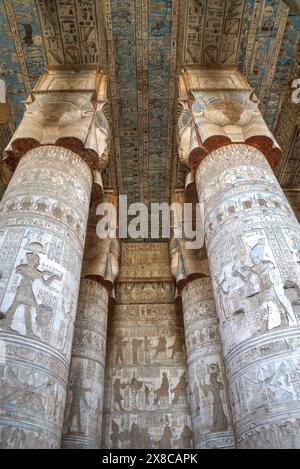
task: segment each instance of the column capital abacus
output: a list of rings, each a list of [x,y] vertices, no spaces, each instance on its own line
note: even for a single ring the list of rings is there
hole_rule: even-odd
[[[282,153],[280,148],[264,120],[259,108],[259,101],[241,73],[234,67],[219,68],[191,67],[185,67],[179,79],[179,102],[182,109],[178,124],[179,157],[191,170],[195,171],[203,159],[213,151],[223,146],[236,143],[242,143],[250,145],[258,149],[265,155],[271,166],[275,166],[280,160]]]

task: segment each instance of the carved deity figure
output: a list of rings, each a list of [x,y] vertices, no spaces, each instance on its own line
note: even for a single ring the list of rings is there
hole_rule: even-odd
[[[193,436],[193,433],[191,429],[186,424],[183,429],[179,439],[177,442],[178,448],[183,449],[187,449],[191,448],[191,440]]]
[[[227,310],[227,304],[226,306],[225,296],[229,294],[232,290],[232,282],[225,270],[224,269],[219,276],[215,278],[217,285],[218,298],[219,306],[220,322],[224,323],[228,320],[229,314]]]
[[[82,412],[81,405],[89,406],[86,400],[86,392],[90,390],[90,388],[84,386],[83,373],[82,366],[78,363],[74,371],[73,379],[70,380],[69,385],[69,390],[71,391],[72,395],[71,405],[67,422],[67,428],[66,433],[71,432],[71,428],[75,418],[76,418],[76,425],[77,431],[79,434],[82,430]]]
[[[169,404],[169,380],[166,372],[163,372],[162,381],[160,387],[160,388],[155,391],[156,398],[155,399],[154,404],[158,404],[159,403],[163,405],[165,404],[165,405]]]
[[[131,393],[132,401],[132,407],[133,409],[137,409],[137,394],[142,387],[143,385],[143,381],[139,381],[136,377],[134,371],[130,384]]]
[[[171,427],[167,424],[164,428],[163,434],[161,439],[158,442],[158,448],[161,449],[170,449],[172,446],[172,431]]]
[[[139,436],[140,430],[138,425],[134,422],[133,422],[131,426],[130,433],[130,448],[133,449],[139,448],[139,440],[140,440]]]
[[[150,363],[151,359],[150,355],[151,345],[151,339],[147,337],[144,337],[144,351],[145,361],[146,363]]]
[[[167,348],[172,350],[172,353],[170,358],[173,359],[176,353],[181,353],[182,355],[183,351],[184,341],[182,336],[176,335],[175,338],[173,345]]]
[[[112,448],[115,449],[119,449],[120,433],[120,429],[118,424],[113,419],[111,425],[112,432],[110,436],[112,444]]]
[[[131,343],[132,347],[132,351],[133,361],[134,364],[138,364],[138,350],[143,344],[143,340],[141,340],[134,338]]]
[[[211,429],[212,432],[223,431],[227,430],[228,426],[228,420],[225,414],[222,401],[221,392],[224,388],[223,382],[219,380],[220,369],[218,365],[213,363],[208,366],[210,385],[204,384],[200,386],[203,391],[205,396],[208,396],[209,391],[212,395],[213,399],[213,421]]]
[[[249,248],[249,254],[245,256],[243,260],[237,261],[232,265],[230,275],[223,269],[220,275],[215,278],[218,288],[218,293],[220,316],[221,322],[226,322],[232,313],[236,314],[240,312],[246,313],[252,310],[251,300],[256,298],[258,303],[258,308],[261,310],[266,322],[266,329],[269,330],[280,327],[292,327],[297,325],[297,319],[291,303],[286,295],[283,282],[280,275],[279,269],[265,252],[265,239],[260,238],[255,245]]]
[[[113,406],[114,410],[118,410],[123,411],[124,409],[122,403],[123,399],[124,400],[121,390],[126,388],[126,384],[120,382],[122,381],[118,378],[114,380],[113,386]],[[118,409],[116,409],[116,406],[118,406]]]
[[[264,258],[265,239],[259,239],[258,243],[251,249],[250,255],[252,263],[252,267],[249,267],[249,281],[255,285],[258,281],[259,287],[259,291],[261,299],[260,303],[267,313],[267,331],[277,327],[282,327],[297,326],[297,319],[291,304],[284,291],[283,283],[278,269],[272,261]]]
[[[124,363],[123,350],[129,342],[127,340],[123,340],[123,338],[122,337],[118,337],[115,342],[116,354],[115,361],[117,365],[120,361],[120,363]]]
[[[16,290],[16,293],[11,305],[5,315],[5,313],[0,312],[0,325],[5,328],[13,330],[12,325],[16,311],[20,306],[24,306],[24,313],[25,335],[31,337],[35,337],[36,335],[33,330],[32,312],[32,308],[37,311],[39,306],[34,295],[32,287],[35,280],[40,280],[45,285],[49,285],[54,280],[62,280],[59,276],[47,270],[41,271],[39,270],[40,258],[37,252],[26,252],[26,258],[27,262],[16,267],[16,273],[21,276],[21,280]],[[43,247],[38,243],[31,243],[31,248],[36,251],[43,252]],[[48,275],[47,279],[43,278]]]
[[[144,391],[145,401],[145,405],[150,405],[150,387],[146,385],[144,385]]]
[[[186,372],[185,372],[180,376],[179,381],[175,387],[171,390],[174,395],[172,402],[172,404],[177,404],[183,397],[185,400],[187,393],[187,389],[188,383],[186,379]]]
[[[166,353],[166,347],[167,343],[166,338],[164,335],[160,335],[158,339],[158,343],[155,348],[155,354],[154,358],[158,358],[156,357],[161,353]]]

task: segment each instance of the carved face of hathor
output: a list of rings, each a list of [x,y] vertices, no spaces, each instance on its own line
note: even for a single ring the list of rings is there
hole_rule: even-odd
[[[252,118],[254,114],[253,110],[241,103],[237,101],[229,100],[220,100],[208,108],[204,110],[203,115],[205,118],[213,122],[218,125],[223,126],[233,124],[243,126],[247,124]]]
[[[64,127],[73,124],[81,119],[81,115],[78,111],[74,110],[66,110],[60,109],[56,110],[49,106],[51,108],[45,110],[42,114],[41,119],[41,125],[45,128],[51,126],[55,126]]]

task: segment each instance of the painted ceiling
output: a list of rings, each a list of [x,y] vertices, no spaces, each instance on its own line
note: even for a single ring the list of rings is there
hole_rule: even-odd
[[[282,169],[280,176],[279,175],[281,184],[284,188],[287,187],[299,187],[300,183],[300,130],[298,127],[294,132],[289,152],[288,165],[286,164]]]
[[[161,202],[167,200],[172,190],[183,185],[186,171],[178,162],[176,147],[176,78],[183,64],[237,64],[255,90],[261,102],[261,108],[271,131],[275,129],[284,89],[290,85],[290,73],[293,67],[295,54],[300,38],[300,17],[282,1],[255,0],[18,0],[0,0],[0,77],[5,80],[16,123],[22,118],[23,101],[46,66],[57,68],[69,66],[99,66],[107,70],[110,80],[111,124],[113,132],[113,144],[110,167],[105,176],[106,185],[118,186],[120,193],[127,194],[130,201]]]

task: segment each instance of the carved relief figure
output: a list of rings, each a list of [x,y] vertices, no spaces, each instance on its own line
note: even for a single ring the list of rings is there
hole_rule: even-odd
[[[138,391],[142,388],[143,384],[143,381],[140,381],[136,379],[135,372],[134,371],[130,384],[131,393],[132,401],[132,407],[133,409],[137,409],[137,395]]]
[[[111,436],[110,436],[112,444],[112,448],[117,449],[119,448],[120,435],[120,431],[119,426],[113,419],[112,422],[111,427],[112,431]]]
[[[228,426],[228,420],[225,414],[222,401],[221,392],[224,388],[223,383],[219,379],[220,369],[218,364],[213,363],[208,366],[210,385],[201,385],[201,389],[203,390],[205,396],[208,396],[209,391],[212,395],[213,399],[213,416],[212,431],[223,431],[227,430]]]
[[[133,362],[134,364],[138,364],[138,349],[143,345],[143,341],[138,339],[134,338],[131,343],[132,347],[132,352]]]
[[[185,425],[183,429],[179,439],[177,442],[178,449],[179,448],[181,449],[188,448],[186,449],[191,448],[191,442],[193,435],[193,433],[189,426]]]
[[[151,346],[151,339],[147,338],[149,337],[144,337],[144,351],[145,361],[146,363],[150,363],[151,358],[150,354]]]
[[[157,404],[164,405],[168,405],[169,403],[169,380],[166,372],[163,372],[161,384],[159,390],[158,388],[155,392],[156,397],[154,403]]]
[[[217,288],[218,295],[219,307],[220,319],[222,323],[226,322],[229,316],[229,314],[227,310],[227,306],[225,300],[225,296],[229,294],[232,290],[232,283],[229,278],[227,272],[226,274],[226,270],[225,270],[221,272],[221,274],[216,278],[215,279],[217,284],[218,290]]]
[[[266,329],[269,330],[279,327],[297,326],[297,319],[292,306],[284,291],[284,286],[278,268],[270,258],[265,255],[265,239],[260,238],[256,244],[250,250],[250,258],[245,260],[240,267],[233,266],[233,275],[242,278],[245,285],[244,290],[248,299],[259,297],[259,304],[264,314],[266,325]]]
[[[169,424],[167,424],[164,428],[163,434],[161,439],[158,442],[158,448],[161,449],[168,449],[172,447],[172,430]]]
[[[115,344],[116,350],[116,359],[115,357],[116,364],[120,362],[120,363],[124,363],[123,350],[124,347],[129,343],[127,340],[123,340],[122,337],[118,337],[116,340]]]
[[[297,325],[297,320],[291,304],[285,294],[282,281],[279,274],[278,269],[273,262],[263,259],[264,239],[260,239],[258,243],[251,251],[251,259],[254,265],[252,271],[257,274],[259,278],[264,301],[268,312],[267,323],[267,329],[272,329],[275,327],[285,327]],[[275,301],[275,310],[274,307],[274,299]]]
[[[81,364],[77,364],[74,371],[73,378],[70,379],[69,388],[72,394],[72,398],[71,403],[69,414],[67,421],[67,432],[71,432],[73,422],[76,417],[76,430],[79,434],[82,429],[82,411],[81,406],[83,405],[88,406],[85,393],[91,389],[84,386],[83,371]]]
[[[186,399],[188,382],[187,381],[186,376],[186,372],[184,372],[180,377],[179,381],[177,385],[171,391],[174,395],[172,402],[172,404],[176,404],[182,399]]]
[[[125,389],[126,385],[126,384],[121,383],[121,380],[118,378],[114,380],[113,387],[113,407],[116,411],[117,410],[123,411],[124,409],[122,403],[122,402],[124,399],[123,395],[121,392],[122,389]],[[118,409],[115,408],[118,407]]]
[[[172,350],[172,353],[170,358],[173,359],[176,353],[183,353],[184,341],[182,336],[180,336],[176,335],[175,338],[173,345],[167,348]]]
[[[167,343],[166,338],[164,335],[160,335],[158,339],[158,343],[155,348],[155,353],[154,358],[157,358],[160,353],[162,353],[166,354],[166,347]]]
[[[16,268],[16,273],[21,276],[21,280],[19,286],[17,287],[15,296],[11,305],[5,314],[1,312],[0,314],[1,320],[5,323],[1,327],[14,330],[11,326],[13,322],[15,314],[20,305],[24,307],[24,314],[25,334],[30,337],[34,337],[36,335],[33,329],[32,312],[32,308],[38,311],[39,306],[33,292],[32,286],[35,280],[40,280],[44,285],[48,285],[55,280],[62,280],[59,276],[47,270],[41,271],[38,269],[40,262],[40,258],[37,252],[44,252],[43,246],[38,243],[31,243],[30,247],[32,251],[26,253],[26,257],[27,263],[21,264]],[[48,275],[47,279],[43,278]]]
[[[149,386],[145,385],[144,386],[144,391],[145,401],[145,405],[150,405],[150,390]]]
[[[222,323],[235,318],[238,314],[242,313],[249,316],[249,313],[260,312],[263,322],[267,331],[279,327],[293,327],[297,325],[297,318],[292,305],[285,291],[285,285],[282,279],[278,268],[266,248],[266,242],[264,238],[259,238],[255,244],[250,246],[246,246],[250,252],[240,260],[223,268],[219,276],[215,278],[218,288],[219,311]]]

